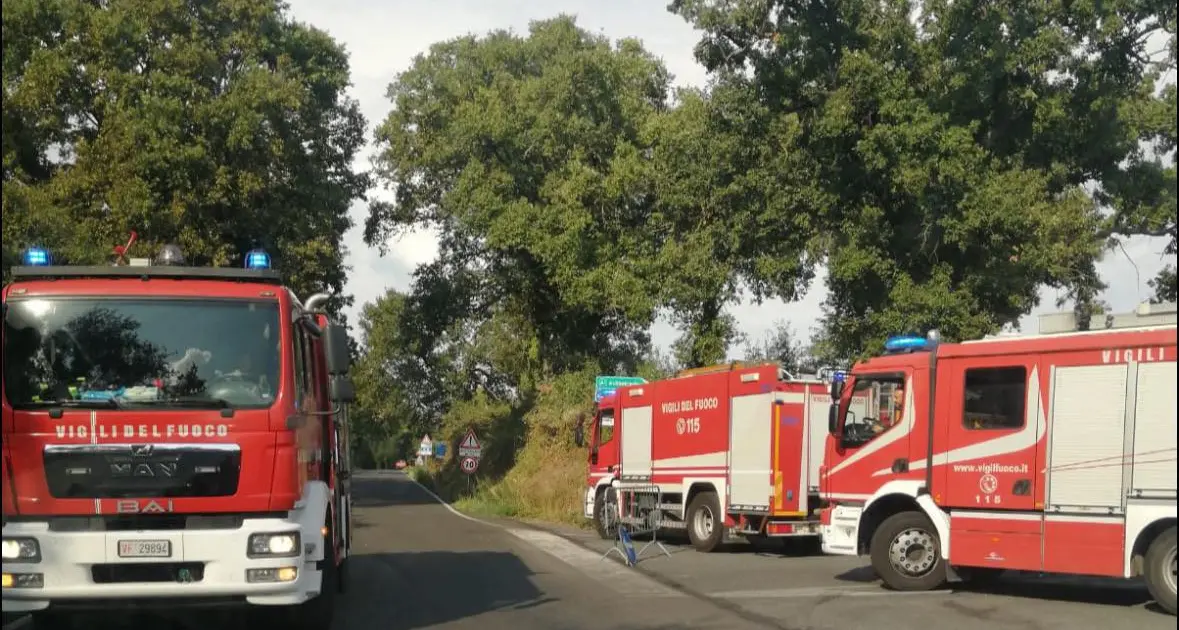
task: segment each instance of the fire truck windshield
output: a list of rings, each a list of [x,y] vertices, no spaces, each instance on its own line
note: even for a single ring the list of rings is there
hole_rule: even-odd
[[[142,409],[209,407],[262,408],[272,405],[279,381],[280,343],[278,302],[236,300],[27,298],[7,300],[4,321],[3,376],[6,398],[15,409],[57,406],[132,407]]]

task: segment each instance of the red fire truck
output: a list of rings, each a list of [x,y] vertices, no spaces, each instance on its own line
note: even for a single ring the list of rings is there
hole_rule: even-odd
[[[1161,607],[1176,612],[1176,326],[1171,326],[993,339],[939,345],[936,335],[891,338],[884,355],[857,364],[846,379],[832,381],[832,392],[840,401],[829,413],[830,436],[821,478],[821,494],[830,504],[822,513],[824,552],[847,555],[866,554],[885,584],[897,590],[931,590],[950,580],[989,579],[1004,570],[1120,577],[1142,576]],[[876,412],[848,411],[852,396],[867,392],[902,401],[898,422],[882,425]]]
[[[52,266],[48,251],[30,248],[3,292],[3,607],[6,613],[29,612],[37,625],[68,625],[73,612],[108,608],[243,605],[259,612],[279,614],[287,627],[326,629],[331,624],[334,594],[343,589],[351,529],[346,405],[353,399],[347,331],[319,311],[329,296],[317,293],[302,304],[283,284],[264,250],[250,251],[242,269],[187,267],[177,247],[166,246],[156,260],[102,267]]]
[[[713,552],[729,533],[760,540],[770,537],[818,535],[818,473],[826,437],[825,419],[831,402],[825,381],[794,379],[774,364],[749,367],[721,366],[694,370],[671,379],[620,388],[600,400],[589,431],[588,468],[584,516],[593,519],[601,536],[611,538],[616,516],[646,521],[657,506],[662,528],[684,530],[697,550]]]

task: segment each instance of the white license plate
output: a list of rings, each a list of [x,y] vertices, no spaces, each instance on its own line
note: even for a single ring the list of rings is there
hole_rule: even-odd
[[[164,540],[122,540],[118,542],[118,553],[120,557],[127,558],[167,558],[171,557],[171,545],[170,541]]]

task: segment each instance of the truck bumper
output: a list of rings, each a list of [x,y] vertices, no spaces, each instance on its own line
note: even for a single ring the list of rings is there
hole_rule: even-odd
[[[316,559],[322,558],[323,541],[318,527],[310,528],[287,518],[248,518],[236,529],[137,530],[127,531],[52,531],[49,522],[15,522],[3,526],[4,541],[15,538],[36,540],[41,559],[34,561],[3,561],[3,607],[6,612],[29,612],[47,609],[55,603],[75,609],[116,607],[120,600],[134,600],[137,606],[169,606],[206,599],[261,605],[296,605],[315,597],[320,593],[321,575]],[[278,534],[299,531],[301,544],[294,557],[247,557],[247,550],[251,534]],[[171,552],[170,558],[122,558],[119,554],[120,541],[169,541]],[[319,535],[319,540],[308,540],[309,531]]]
[[[827,508],[822,512],[821,521],[822,550],[824,554],[857,556],[859,551],[858,536],[860,519],[863,509],[858,506],[836,506]]]
[[[592,520],[595,517],[594,510],[597,491],[597,486],[585,488],[585,492],[583,506],[583,514],[585,518]]]

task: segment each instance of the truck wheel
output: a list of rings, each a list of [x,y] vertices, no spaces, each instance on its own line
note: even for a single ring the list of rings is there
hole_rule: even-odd
[[[339,568],[336,563],[336,553],[334,544],[331,544],[332,534],[330,530],[325,539],[328,543],[324,555],[320,595],[300,605],[290,607],[286,610],[287,616],[287,627],[299,630],[330,630],[334,618],[335,598],[339,588]]]
[[[348,558],[343,559],[338,566],[336,579],[337,585],[336,592],[340,594],[344,594],[347,592],[348,584]]]
[[[715,493],[710,491],[700,493],[695,496],[688,507],[687,520],[689,539],[696,550],[707,553],[714,551],[719,547],[723,540],[724,532],[724,518],[720,510],[719,502]]]
[[[872,537],[870,554],[872,567],[889,588],[900,591],[924,591],[936,589],[946,582],[945,564],[941,557],[939,537],[933,525],[925,515],[919,512],[909,511],[891,516],[882,523]]]
[[[612,487],[608,487],[602,492],[597,493],[594,505],[594,522],[596,531],[602,539],[612,540],[617,536],[618,516],[617,491]]]
[[[1172,526],[1156,539],[1149,547],[1145,559],[1145,581],[1149,591],[1159,606],[1172,615],[1176,615],[1176,545],[1177,541],[1176,532],[1176,527]]]

